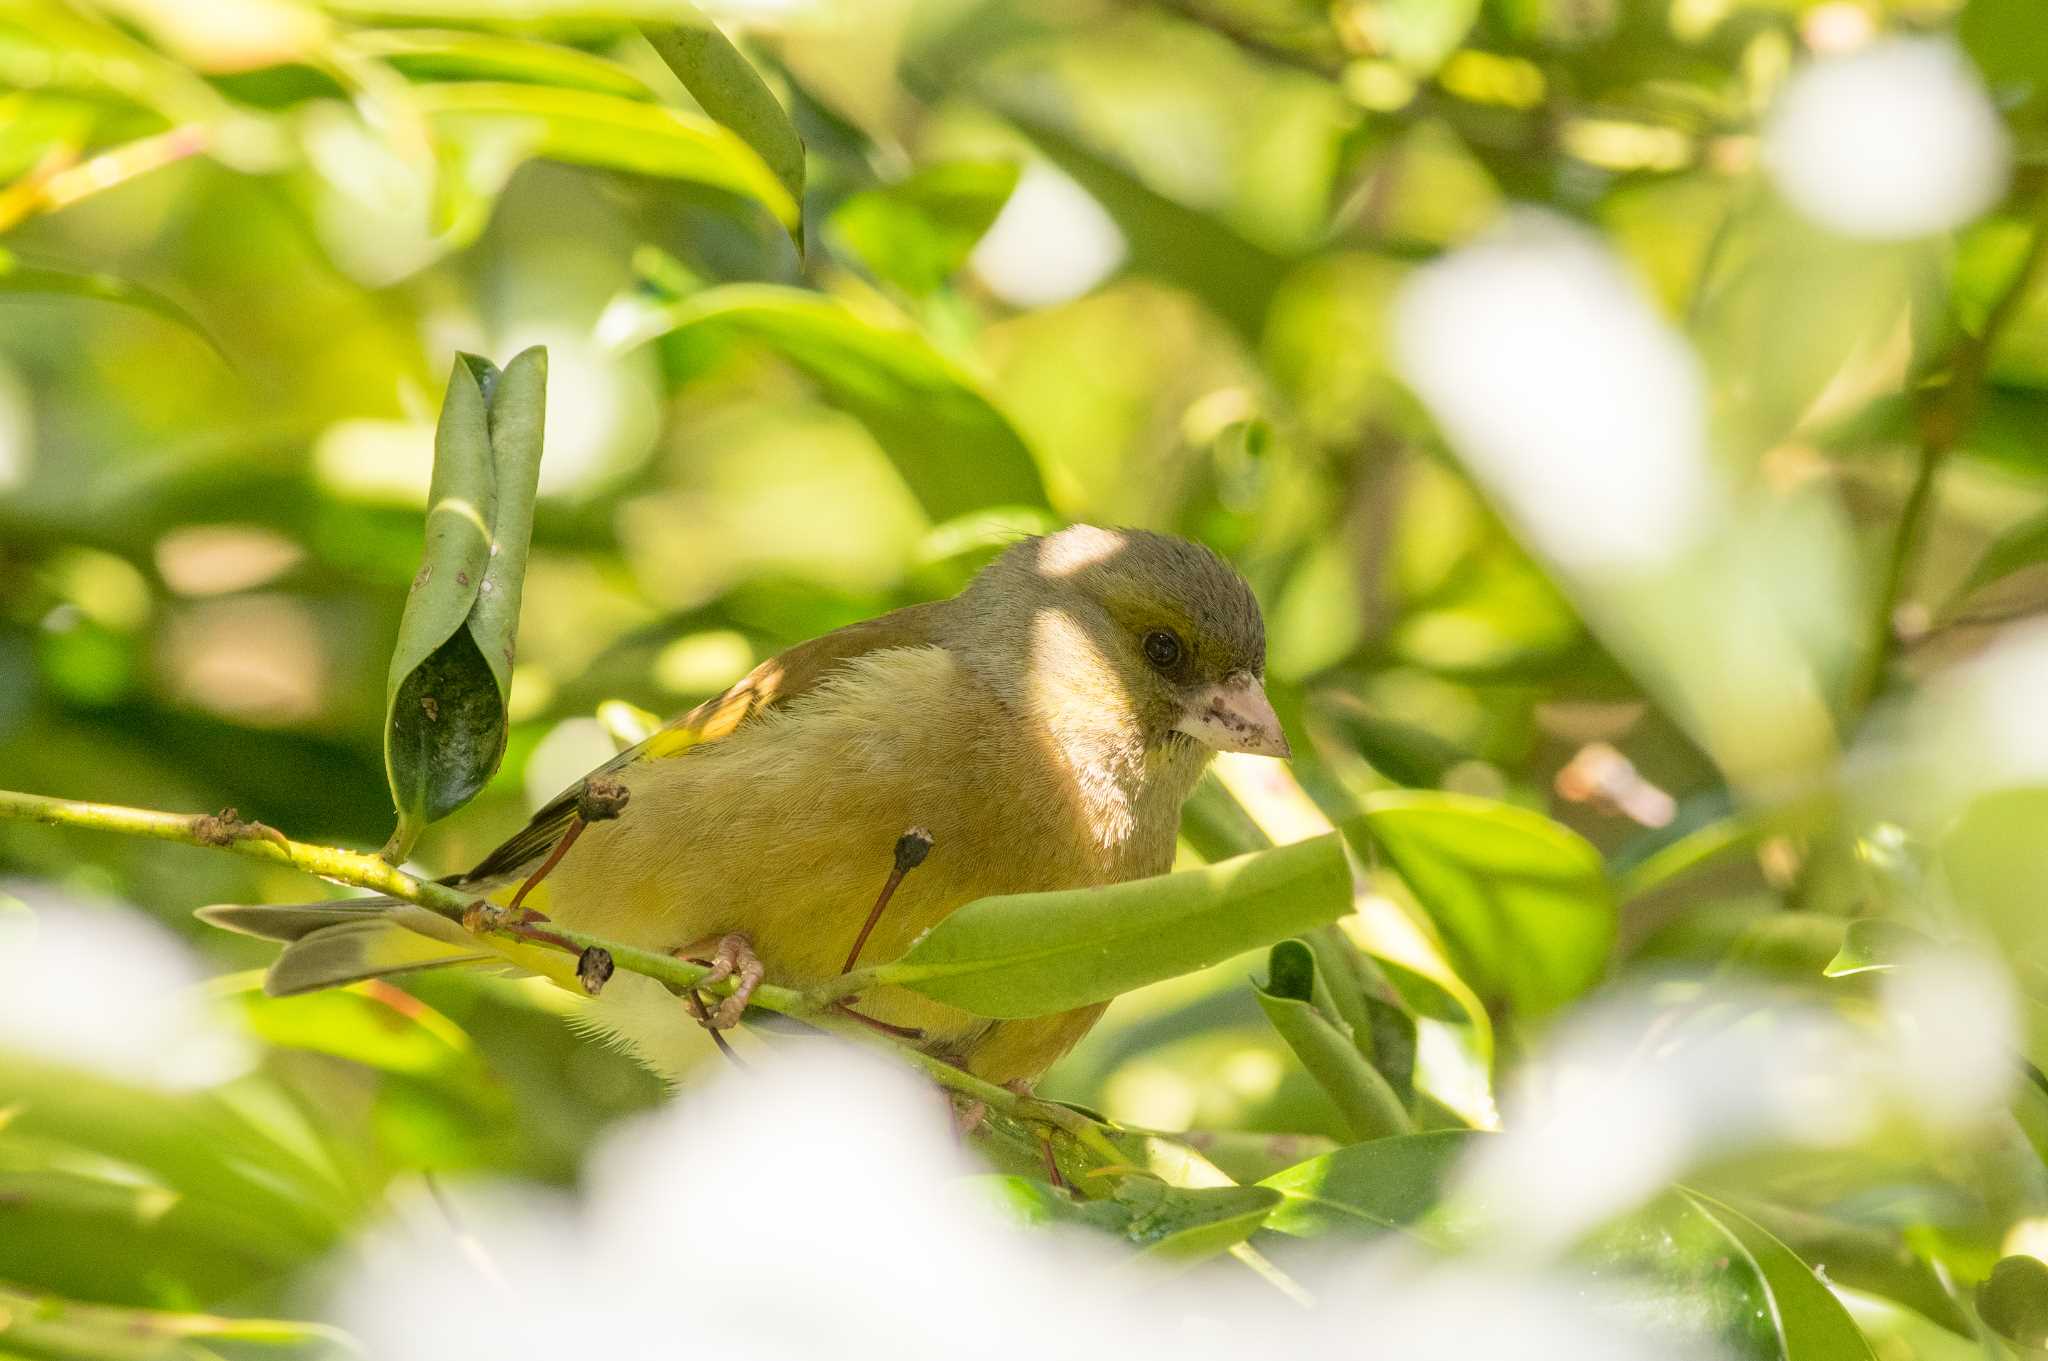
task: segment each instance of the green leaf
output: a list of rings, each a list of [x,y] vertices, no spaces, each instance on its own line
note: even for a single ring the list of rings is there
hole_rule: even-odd
[[[1248,1238],[1283,1200],[1278,1193],[1265,1188],[1233,1186],[1182,1188],[1145,1176],[1122,1177],[1110,1197],[1085,1201],[1036,1179],[1009,1175],[971,1177],[970,1182],[1003,1212],[1022,1223],[1035,1227],[1075,1222],[1114,1234],[1142,1250],[1142,1256],[1178,1263],[1192,1263],[1228,1250]]]
[[[960,908],[919,939],[901,959],[872,971],[873,983],[903,985],[926,996],[994,1018],[1030,1018],[1101,1002],[1149,983],[1183,975],[1333,920],[1351,910],[1351,877],[1341,843],[1334,833],[1188,871],[1103,887],[983,898]]]
[[[1680,1193],[1720,1228],[1756,1268],[1769,1295],[1773,1318],[1788,1361],[1875,1361],[1874,1353],[1844,1306],[1798,1257],[1783,1243],[1752,1220],[1719,1201],[1682,1187]]]
[[[359,1350],[345,1336],[321,1324],[282,1320],[225,1317],[199,1313],[123,1308],[35,1294],[0,1285],[0,1350],[37,1357],[90,1358],[95,1361],[177,1361],[213,1353],[192,1350],[183,1344],[195,1341],[234,1343],[247,1347],[284,1347],[297,1349],[323,1343],[349,1354]]]
[[[217,355],[223,354],[213,336],[191,313],[167,296],[145,287],[103,272],[76,271],[25,264],[12,252],[0,247],[0,297],[50,295],[88,299],[141,309],[168,321],[193,334]]]
[[[1308,1160],[1266,1178],[1260,1185],[1280,1192],[1285,1201],[1268,1218],[1265,1227],[1293,1237],[1313,1238],[1335,1233],[1372,1234],[1410,1228],[1438,1203],[1449,1173],[1475,1135],[1465,1131],[1440,1131],[1377,1139],[1348,1146]]]
[[[836,300],[802,290],[765,285],[736,284],[710,289],[657,312],[628,345],[666,334],[673,337],[718,336],[759,345],[789,361],[819,383],[830,400],[861,421],[888,455],[935,523],[993,505],[1048,505],[1035,460],[1015,429],[968,374],[914,330],[876,325]]]
[[[1824,969],[1825,976],[1838,977],[1873,971],[1889,971],[1902,958],[1925,950],[1935,944],[1930,937],[1900,923],[1878,918],[1861,918],[1848,922],[1840,949]]]
[[[677,24],[644,27],[643,32],[654,49],[706,113],[752,148],[800,210],[806,182],[805,147],[789,116],[754,66],[746,59],[713,22],[684,0],[677,0],[683,15]],[[801,247],[801,218],[789,220],[792,232]]]
[[[364,28],[350,33],[350,45],[365,54],[381,58],[408,76],[418,80],[479,80],[530,83],[606,94],[644,101],[654,94],[643,80],[616,62],[562,44],[502,34],[458,30],[394,28]]]
[[[859,261],[874,276],[917,296],[934,292],[953,276],[997,217],[1018,182],[1019,168],[1012,161],[964,160],[925,166],[897,184],[853,193],[833,211],[826,229],[835,246]]]
[[[2033,102],[2048,90],[2048,26],[2043,26],[2041,10],[2032,0],[1969,0],[1956,20],[1956,35],[1983,73],[1987,83],[2013,96],[2008,102]]]
[[[1412,1132],[1412,1126],[1399,1095],[1367,1059],[1348,1025],[1334,1015],[1326,988],[1321,988],[1315,958],[1306,942],[1291,939],[1271,947],[1268,984],[1256,989],[1259,1003],[1271,1023],[1343,1115],[1352,1139],[1364,1140]],[[1326,1000],[1319,1006],[1316,995],[1320,990]]]
[[[2027,518],[2000,534],[1982,553],[1941,613],[1948,618],[1983,616],[2002,618],[2033,611],[2048,594],[2048,513]]]
[[[1178,1263],[1192,1263],[1225,1251],[1248,1238],[1282,1202],[1282,1195],[1270,1188],[1229,1186],[1196,1188],[1175,1187],[1149,1178],[1125,1177],[1118,1184],[1114,1199],[1132,1213],[1122,1232],[1126,1239],[1143,1250],[1142,1255]]]
[[[401,856],[421,828],[464,805],[496,772],[508,733],[505,713],[520,597],[530,537],[545,408],[546,354],[538,346],[519,355],[502,375],[485,360],[464,354],[456,360],[439,422],[422,566],[413,581],[387,678],[386,766],[401,825],[392,845]]]
[[[1983,1322],[2008,1342],[2038,1354],[2048,1351],[2048,1264],[2032,1256],[2019,1255],[2002,1258],[1978,1289],[1978,1310]]]
[[[795,229],[799,219],[798,203],[758,154],[734,133],[707,118],[672,108],[589,91],[478,80],[413,86],[412,99],[439,129],[467,145],[497,144],[528,155],[646,175],[685,180],[733,192],[761,203],[783,226]],[[500,156],[502,167],[508,171],[516,158]]]
[[[1575,833],[1533,812],[1474,797],[1436,792],[1402,791],[1372,796],[1363,817],[1344,829],[1364,855],[1375,846],[1400,874],[1440,932],[1461,977],[1483,995],[1503,999],[1527,1014],[1541,1014],[1579,996],[1601,976],[1616,933],[1616,907],[1597,851]]]

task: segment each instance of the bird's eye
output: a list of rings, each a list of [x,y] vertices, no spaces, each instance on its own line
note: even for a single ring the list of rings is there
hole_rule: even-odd
[[[1142,646],[1147,659],[1156,669],[1167,670],[1178,662],[1182,653],[1182,643],[1172,632],[1164,630],[1154,630],[1145,635]]]

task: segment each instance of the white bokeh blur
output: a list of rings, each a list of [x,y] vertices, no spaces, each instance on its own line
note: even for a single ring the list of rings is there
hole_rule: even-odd
[[[1619,259],[1593,233],[1546,212],[1516,211],[1480,239],[1416,271],[1395,302],[1393,350],[1398,372],[1427,406],[1457,455],[1533,554],[1554,564],[1583,615],[1743,790],[1778,793],[1816,778],[1834,759],[1834,739],[1824,677],[1851,641],[1812,624],[1851,615],[1853,553],[1845,530],[1827,506],[1796,517],[1751,491],[1738,496],[1710,453],[1706,380],[1695,352]]]
[[[962,1177],[975,1169],[955,1141],[939,1094],[899,1067],[856,1052],[806,1043],[743,1072],[728,1072],[614,1136],[595,1153],[581,1201],[482,1187],[459,1193],[459,1225],[429,1207],[360,1244],[333,1302],[335,1318],[383,1361],[439,1361],[458,1354],[533,1361],[593,1349],[620,1358],[705,1354],[734,1358],[1082,1358],[1170,1353],[1197,1361],[1307,1348],[1348,1355],[1369,1335],[1376,1353],[1411,1361],[1512,1355],[1537,1361],[1651,1361],[1674,1353],[1618,1332],[1577,1283],[1533,1272],[1507,1277],[1436,1260],[1395,1241],[1367,1251],[1332,1254],[1344,1266],[1315,1285],[1320,1303],[1306,1310],[1255,1276],[1226,1262],[1196,1277],[1176,1276],[1089,1232],[1006,1225]]]
[[[79,902],[45,886],[17,885],[10,891],[27,907],[0,914],[0,1051],[74,1067],[124,1082],[170,1090],[201,1088],[223,1082],[245,1071],[254,1057],[245,1037],[219,1014],[204,988],[208,972],[182,941],[135,909]]]
[[[2048,623],[2034,622],[2008,626],[1981,651],[1935,672],[1913,696],[1887,711],[1854,755],[1854,769],[1865,776],[1858,784],[1885,800],[1884,812],[1931,828],[1977,796],[1999,790],[2048,784],[2048,713],[2040,699],[2048,687]]]
[[[1104,281],[1123,263],[1127,248],[1123,235],[1109,215],[1082,187],[1053,166],[1035,160],[1026,165],[1015,189],[991,227],[969,257],[973,273],[999,298],[1018,307],[1048,306],[1078,298]]]
[[[1568,570],[1587,572],[1614,566],[1648,568],[1680,554],[1710,529],[1723,500],[1707,456],[1705,383],[1698,362],[1682,338],[1656,312],[1645,293],[1595,236],[1549,213],[1517,211],[1479,241],[1417,271],[1397,301],[1394,316],[1395,357],[1401,375],[1425,402],[1461,457],[1536,549]]]
[[[1912,1129],[1938,1136],[1979,1125],[2001,1113],[2016,1075],[2020,1009],[2006,970],[1989,956],[1954,946],[1902,961],[1884,980],[1875,1023],[1859,1024],[1819,1004],[1778,1000],[1726,978],[1681,1003],[1646,990],[1589,1005],[1573,1015],[1520,1071],[1504,1102],[1504,1134],[1485,1142],[1466,1166],[1453,1217],[1492,1251],[1541,1257],[1563,1249],[1603,1223],[1642,1204],[1701,1163],[1773,1147],[1847,1148],[1889,1130]]]
[[[1907,240],[1957,228],[1993,206],[2005,189],[2011,170],[2011,142],[1977,71],[1964,53],[1948,39],[1900,37],[1815,61],[1792,77],[1773,109],[1764,132],[1763,161],[1776,186],[1806,217],[1845,236]]]

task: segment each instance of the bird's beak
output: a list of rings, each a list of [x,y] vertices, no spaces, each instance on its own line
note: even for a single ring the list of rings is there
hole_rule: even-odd
[[[1221,683],[1205,687],[1191,696],[1175,728],[1216,751],[1238,752],[1282,758],[1292,755],[1276,714],[1258,679],[1242,672]]]

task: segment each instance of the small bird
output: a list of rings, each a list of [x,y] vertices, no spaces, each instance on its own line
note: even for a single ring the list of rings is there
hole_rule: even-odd
[[[1010,546],[953,598],[899,609],[791,648],[596,771],[627,794],[619,817],[587,822],[576,813],[581,784],[541,808],[527,826],[452,885],[504,903],[515,894],[561,926],[708,963],[738,989],[715,1008],[686,1007],[653,979],[620,973],[586,1009],[588,1023],[673,1080],[705,1051],[699,1024],[731,1026],[762,978],[801,988],[839,975],[857,949],[864,964],[889,961],[954,909],[983,896],[1104,885],[1162,873],[1171,868],[1182,806],[1215,751],[1291,754],[1264,687],[1265,639],[1261,610],[1248,584],[1213,551],[1151,532],[1080,525]],[[373,899],[288,907],[217,907],[202,913],[218,925],[291,942],[267,980],[273,993],[293,993],[421,967],[512,962],[559,975],[565,955],[474,935],[411,904]],[[1087,1033],[1103,1005],[1027,1020],[990,1021],[898,988],[861,996],[859,1012],[995,1083],[1029,1084]],[[909,828],[922,831],[929,855],[869,920],[893,849]]]

